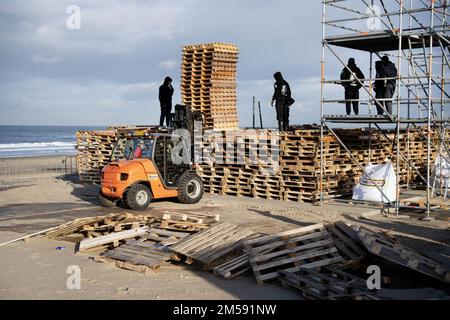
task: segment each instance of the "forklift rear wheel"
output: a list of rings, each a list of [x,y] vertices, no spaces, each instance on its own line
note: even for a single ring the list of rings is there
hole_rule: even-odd
[[[141,184],[138,184],[131,187],[126,194],[126,203],[131,209],[136,210],[143,210],[147,208],[151,201],[151,193],[150,189],[146,186]]]
[[[178,186],[178,200],[182,203],[189,204],[193,204],[199,202],[203,196],[204,189],[202,180],[197,174],[193,173],[185,173],[180,179]]]
[[[102,206],[107,208],[111,208],[115,206],[117,204],[112,200],[110,200],[110,199],[106,197],[100,192],[99,195],[99,199]]]

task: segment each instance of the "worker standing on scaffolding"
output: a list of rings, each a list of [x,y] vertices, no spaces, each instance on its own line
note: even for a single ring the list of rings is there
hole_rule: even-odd
[[[383,115],[384,111],[385,105],[384,101],[379,101],[379,99],[383,99],[384,98],[385,90],[385,81],[382,79],[386,77],[385,76],[384,72],[383,63],[381,60],[375,62],[375,65],[376,75],[374,83],[374,87],[376,102],[377,114],[379,115]]]
[[[291,90],[289,85],[287,81],[285,81],[280,71],[274,74],[274,78],[276,81],[274,85],[274,92],[271,104],[273,106],[275,105],[277,114],[278,126],[280,131],[287,131],[289,124],[289,107],[293,104],[293,100],[291,97]]]
[[[390,79],[385,79],[384,82],[385,85],[384,94],[385,103],[385,108],[389,115],[392,115],[392,99],[394,95],[396,87],[397,70],[395,64],[391,62],[387,56],[384,56],[381,58],[383,70],[383,74],[385,78],[392,78]]]
[[[353,57],[348,60],[348,65],[342,71],[340,77],[342,86],[345,88],[346,112],[347,116],[351,114],[351,110],[352,104],[355,115],[358,115],[359,111],[359,91],[362,86],[364,75],[361,71],[357,66]],[[358,78],[361,81],[357,81]]]

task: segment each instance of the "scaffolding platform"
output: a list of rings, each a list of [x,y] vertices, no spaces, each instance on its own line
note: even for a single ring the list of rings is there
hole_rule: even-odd
[[[389,31],[380,31],[378,32],[369,32],[356,34],[329,36],[324,39],[326,43],[336,46],[370,52],[391,51],[399,49],[399,37],[391,32]],[[434,39],[432,44],[435,48],[440,46],[439,42],[440,36],[436,33],[431,37],[430,32],[422,32],[418,33],[409,32],[402,34],[401,45],[402,43],[401,50],[409,50],[411,41],[411,49],[419,49],[424,47],[430,47],[430,38]],[[448,40],[450,44],[450,36],[443,34],[440,35]]]
[[[356,123],[360,124],[367,123],[367,124],[372,123],[386,124],[399,122],[403,124],[412,123],[424,124],[428,123],[428,118],[399,118],[398,122],[396,116],[392,116],[392,120],[390,117],[383,115],[324,115],[323,118],[325,121],[333,123]],[[431,118],[431,123],[450,123],[450,118]]]
[[[390,159],[394,159],[396,176],[398,182],[401,171],[416,172],[418,177],[417,181],[406,180],[406,187],[410,188],[416,183],[426,186],[426,203],[423,207],[427,212],[428,217],[433,207],[430,202],[433,176],[433,165],[438,155],[445,158],[450,156],[450,143],[448,136],[450,102],[449,98],[450,66],[450,26],[448,22],[450,5],[448,0],[424,1],[420,0],[402,1],[392,0],[374,1],[356,0],[350,1],[322,0],[322,36],[321,117],[321,132],[331,132],[358,169],[364,172],[382,195],[384,190],[380,189],[372,178],[364,169],[371,160],[356,157],[352,154],[351,145],[352,141],[340,139],[329,124],[369,124],[369,130],[383,134],[380,124],[390,124],[394,126],[396,134],[384,137],[392,143]],[[403,148],[400,132],[420,125],[427,130],[421,133],[425,150],[421,155],[424,168],[420,171],[409,160],[412,154],[410,147]],[[384,55],[396,66],[395,93],[386,100],[383,92],[376,92],[375,87],[382,87],[381,83],[395,78],[383,79],[384,66],[377,70],[377,63]],[[331,86],[342,85],[347,80],[356,81],[360,87],[359,96],[355,99],[348,98],[342,93],[345,99],[336,99],[336,89],[330,90]],[[360,79],[347,63],[348,59],[353,56],[352,50],[360,51],[357,57],[358,62],[366,56],[370,66],[362,73],[369,74],[368,79]],[[362,107],[368,106],[369,110],[365,115],[334,115],[330,108],[337,110],[343,102],[352,104],[358,101]],[[350,76],[338,79],[327,79],[329,65],[333,66],[333,74],[336,74],[336,67],[326,58],[330,54],[334,62],[341,66]],[[325,162],[327,150],[323,141],[321,147],[321,160]],[[372,135],[370,133],[367,154],[372,154]],[[398,212],[401,206],[399,199],[394,203],[389,204]],[[392,113],[387,114],[386,101],[392,101]],[[377,107],[381,107],[385,115],[378,116]],[[406,145],[410,146],[410,135],[406,135]],[[429,132],[437,132],[437,139],[432,138]],[[325,173],[323,164],[320,174],[322,179]],[[400,194],[400,184],[397,184],[396,194]],[[326,99],[331,91],[333,99]]]

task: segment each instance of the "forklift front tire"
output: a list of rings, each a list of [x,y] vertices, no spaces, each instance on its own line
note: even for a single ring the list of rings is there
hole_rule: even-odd
[[[142,184],[137,184],[130,187],[130,188],[127,192],[125,198],[126,204],[133,210],[144,210],[147,208],[151,201],[151,193],[150,189],[146,186]]]
[[[180,179],[178,186],[178,199],[181,203],[188,204],[194,204],[200,201],[203,196],[204,190],[203,181],[197,174],[186,172]]]

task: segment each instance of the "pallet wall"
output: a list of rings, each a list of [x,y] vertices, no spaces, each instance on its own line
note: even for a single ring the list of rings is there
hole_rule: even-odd
[[[215,131],[216,135],[223,138],[227,132],[227,140],[217,140],[215,135],[197,138],[195,142],[196,150],[200,152],[198,171],[204,182],[206,193],[211,194],[240,196],[301,202],[314,202],[319,200],[320,192],[320,129],[312,127],[299,127],[287,132],[280,132],[273,130],[256,130],[254,135],[245,134],[242,130],[225,130]],[[103,132],[87,131],[78,132],[78,170],[81,181],[88,183],[100,183],[101,169],[110,161],[115,143],[133,130],[159,131],[156,127],[112,127]],[[361,169],[354,162],[349,154],[329,131],[324,133],[323,176],[322,186],[325,200],[351,194],[355,184],[362,174]],[[388,130],[382,132],[374,131],[370,132],[366,129],[335,129],[336,133],[348,148],[352,156],[364,166],[370,163],[383,163],[393,155],[394,167],[396,160],[396,151],[392,144],[396,133]],[[426,159],[427,149],[425,129],[420,128],[413,131],[402,131],[400,137],[400,150],[417,169],[417,171],[410,168],[402,156],[400,163],[400,184],[421,182],[419,175],[426,176]],[[279,155],[275,168],[267,158],[273,155]],[[433,145],[440,146],[437,134],[433,131]],[[434,162],[437,153],[436,149],[432,148],[431,157]],[[446,141],[450,141],[450,134],[447,132]]]
[[[262,174],[262,169],[269,169],[261,165],[254,165],[249,159],[249,152],[255,152],[255,142],[245,138],[245,162],[239,165],[226,163],[211,165],[206,162],[199,167],[199,172],[205,184],[205,191],[210,194],[216,194],[302,202],[314,202],[320,200],[320,165],[321,161],[320,142],[320,129],[306,129],[301,128],[279,134],[279,166],[277,172],[268,175]],[[325,131],[323,157],[323,177],[322,186],[325,199],[329,199],[352,194],[353,187],[363,173],[348,153],[331,133]],[[363,167],[369,163],[383,163],[393,155],[392,160],[396,166],[396,151],[392,149],[392,143],[395,133],[389,131],[369,133],[366,129],[336,129],[335,132],[348,148],[351,154]],[[417,171],[408,166],[406,161],[402,156],[400,163],[400,184],[421,182],[419,175],[426,176],[426,157],[427,149],[425,131],[420,129],[412,132],[402,132],[400,138],[400,150]],[[205,140],[201,146],[197,142],[197,147],[203,148],[208,153],[224,155],[226,151]],[[273,132],[266,130],[258,130],[259,137],[270,136]],[[437,151],[432,147],[431,158],[434,162]],[[433,143],[438,146],[440,141],[434,133]],[[264,141],[259,141],[266,148]],[[405,151],[409,148],[409,154]]]

